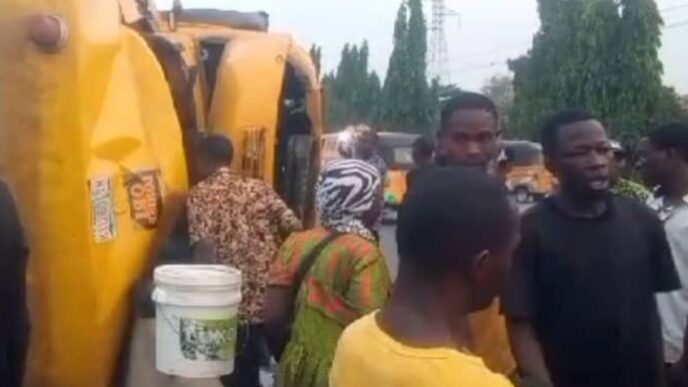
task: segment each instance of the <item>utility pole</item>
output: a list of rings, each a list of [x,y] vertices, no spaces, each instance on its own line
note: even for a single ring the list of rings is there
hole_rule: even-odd
[[[430,65],[430,76],[434,79],[439,79],[440,83],[447,85],[451,83],[450,59],[448,53],[448,45],[446,35],[446,21],[447,17],[460,17],[459,13],[447,7],[444,0],[431,0],[431,20]]]

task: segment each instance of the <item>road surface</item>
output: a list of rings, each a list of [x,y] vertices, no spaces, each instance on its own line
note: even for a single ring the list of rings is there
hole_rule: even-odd
[[[387,225],[383,225],[380,233],[382,250],[384,255],[387,260],[388,270],[389,268],[392,280],[396,279],[397,268],[398,270],[398,262],[397,247],[395,235],[396,229],[396,225],[389,224]]]

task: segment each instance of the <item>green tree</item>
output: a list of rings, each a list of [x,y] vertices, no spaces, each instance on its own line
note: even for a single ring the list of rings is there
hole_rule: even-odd
[[[408,17],[406,4],[402,4],[398,11],[394,31],[394,47],[389,62],[387,73],[382,92],[382,99],[377,116],[379,122],[393,125],[398,117],[407,115],[408,107],[404,105],[404,77],[407,72],[405,68],[408,62],[406,58],[407,55],[406,44],[408,32]]]
[[[661,84],[662,66],[658,56],[662,20],[654,0],[538,0],[541,28],[534,38],[532,50],[526,55],[509,63],[514,75],[514,105],[510,113],[511,125],[519,136],[532,137],[543,118],[561,108],[580,108],[588,110],[603,119],[615,137],[634,139],[667,112],[669,95]]]
[[[341,58],[336,70],[325,75],[323,82],[326,98],[328,127],[333,130],[353,124],[363,123],[373,124],[374,116],[381,92],[380,77],[374,72],[370,72],[368,68],[369,56],[369,46],[365,40],[360,46],[347,44],[342,50]]]
[[[513,105],[514,95],[512,77],[505,75],[497,75],[488,79],[485,83],[482,89],[482,92],[493,100],[499,109],[502,125],[507,128],[509,127],[509,117],[508,115],[511,110]]]
[[[656,109],[651,125],[653,127],[670,122],[678,120],[688,122],[688,106],[684,105],[684,102],[674,89],[669,87],[663,87],[659,98],[657,102]]]
[[[398,12],[394,32],[394,48],[390,58],[389,65],[382,92],[382,99],[377,116],[380,123],[389,130],[426,133],[432,130],[436,115],[437,105],[437,99],[427,80],[427,28],[421,0],[409,0],[402,3]]]

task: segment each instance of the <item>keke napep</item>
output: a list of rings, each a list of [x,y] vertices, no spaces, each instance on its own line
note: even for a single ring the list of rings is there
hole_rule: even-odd
[[[407,187],[406,176],[414,166],[413,153],[413,144],[421,135],[414,134],[387,132],[378,132],[379,142],[379,150],[384,161],[388,167],[388,171],[385,182],[385,216],[392,216],[393,212],[397,210],[405,196]],[[342,157],[342,148],[346,147],[348,142],[353,141],[350,129],[323,135],[321,143],[321,164],[325,165]]]
[[[185,191],[196,180],[192,168],[194,139],[202,132],[226,133],[236,144],[235,170],[272,183],[296,212],[305,219],[312,219],[311,203],[322,129],[321,92],[317,74],[308,54],[286,34],[269,33],[267,15],[210,10],[175,10],[159,13],[152,2],[137,0],[2,0],[0,27],[0,170],[13,189],[27,236],[30,254],[28,282],[31,334],[26,387],[110,387],[125,340],[134,283],[147,272],[183,208]],[[32,35],[32,22],[51,27]]]

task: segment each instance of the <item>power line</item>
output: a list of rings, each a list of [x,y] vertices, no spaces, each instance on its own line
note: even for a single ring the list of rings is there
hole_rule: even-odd
[[[445,23],[445,19],[447,16],[447,9],[444,0],[432,0],[432,13],[431,26],[432,38],[430,50],[431,54],[431,59],[430,61],[433,77],[450,83],[451,74],[448,68],[449,59],[448,56],[448,47],[446,38]]]
[[[445,27],[446,27],[446,18],[451,17],[459,17],[459,23],[461,14],[447,7],[444,0],[432,0],[431,4],[432,12],[431,24],[430,61],[430,67],[432,76],[446,83],[451,83],[451,73],[449,67],[450,57],[449,59]]]

